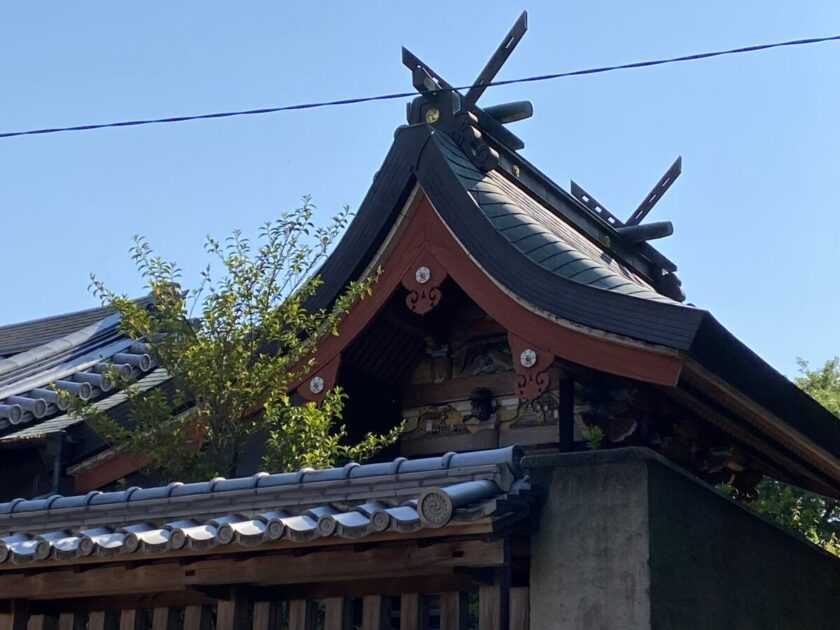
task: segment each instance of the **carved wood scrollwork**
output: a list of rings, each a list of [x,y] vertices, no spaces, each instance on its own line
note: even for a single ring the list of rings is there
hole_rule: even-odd
[[[487,144],[477,127],[478,123],[477,119],[471,112],[460,112],[454,116],[453,128],[450,135],[473,163],[483,172],[489,172],[498,166],[499,154]]]
[[[321,366],[316,366],[316,368],[296,389],[297,393],[305,400],[320,403],[328,391],[336,386],[337,374],[341,356],[337,355]]]
[[[536,399],[547,391],[550,385],[550,378],[548,371],[554,360],[554,354],[529,342],[513,333],[508,332],[508,341],[512,352],[514,368],[516,372],[515,388],[519,397],[525,400],[531,401]]]
[[[408,308],[419,315],[424,315],[433,309],[441,301],[442,293],[439,286],[449,276],[442,266],[430,256],[419,256],[402,279],[402,284],[409,292],[405,302]]]

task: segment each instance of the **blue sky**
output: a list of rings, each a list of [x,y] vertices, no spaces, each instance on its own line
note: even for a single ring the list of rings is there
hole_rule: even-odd
[[[530,30],[499,77],[503,79],[767,42],[840,33],[840,4],[836,0],[788,2],[750,0],[682,1],[498,3],[280,2],[0,2],[0,131],[253,108],[407,90],[411,79],[400,61],[400,46],[405,44],[452,83],[470,83],[522,8],[530,10]],[[565,187],[572,177],[621,217],[629,213],[678,154],[684,156],[684,174],[650,216],[674,221],[676,235],[656,245],[678,264],[689,301],[712,311],[726,326],[783,373],[794,375],[797,355],[818,363],[840,352],[840,292],[837,235],[840,231],[840,122],[840,42],[664,67],[492,89],[481,103],[531,99],[536,115],[513,128],[527,143],[523,154]],[[404,117],[403,101],[214,121],[0,140],[0,287],[0,325],[97,305],[86,288],[91,270],[115,290],[137,295],[143,291],[127,253],[132,233],[144,234],[162,256],[178,260],[191,283],[205,263],[204,235],[224,236],[236,227],[251,232],[310,192],[325,215],[345,203],[357,207]]]

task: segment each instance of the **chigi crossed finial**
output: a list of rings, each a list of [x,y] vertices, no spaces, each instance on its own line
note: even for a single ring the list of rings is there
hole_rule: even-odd
[[[503,40],[464,96],[406,48],[401,49],[403,62],[412,72],[412,83],[421,95],[408,105],[408,124],[429,123],[446,132],[458,143],[473,163],[485,172],[493,169],[498,163],[498,153],[483,140],[483,133],[489,134],[497,142],[513,150],[524,148],[524,142],[506,128],[505,124],[528,118],[534,113],[530,102],[522,101],[481,108],[476,104],[527,31],[527,12],[523,12]]]
[[[573,180],[571,182],[571,194],[591,211],[599,216],[613,226],[620,235],[628,242],[637,243],[669,236],[674,232],[671,222],[657,222],[641,225],[641,223],[682,172],[682,158],[678,157],[631,215],[627,221],[623,222],[607,209]]]
[[[527,31],[527,12],[523,12],[506,35],[465,95],[460,92],[406,48],[401,49],[403,64],[411,70],[413,87],[421,94],[407,106],[408,124],[429,123],[444,132],[457,142],[469,159],[485,173],[498,166],[499,156],[493,146],[503,146],[514,151],[524,148],[524,142],[503,125],[528,118],[533,115],[533,107],[529,101],[512,102],[481,108],[477,103],[512,53]],[[571,193],[580,203],[615,229],[623,241],[634,245],[673,234],[673,225],[668,221],[640,224],[681,173],[681,157],[677,159],[666,172],[627,220],[623,222],[575,182],[571,181]],[[485,141],[485,134],[492,138],[492,144]]]

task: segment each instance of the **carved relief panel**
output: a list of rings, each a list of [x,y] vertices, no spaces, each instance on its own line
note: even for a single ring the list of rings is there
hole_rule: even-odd
[[[530,442],[519,430],[558,424],[558,389],[549,385],[558,382],[557,370],[553,366],[553,356],[545,354],[525,367],[521,366],[520,347],[515,354],[507,334],[503,331],[495,334],[463,339],[456,335],[452,342],[428,347],[426,355],[415,368],[403,397],[403,414],[407,424],[402,440],[403,455],[494,447],[505,443]],[[543,431],[537,440],[556,441],[556,427],[547,433]],[[518,433],[517,438],[507,439],[510,432]]]

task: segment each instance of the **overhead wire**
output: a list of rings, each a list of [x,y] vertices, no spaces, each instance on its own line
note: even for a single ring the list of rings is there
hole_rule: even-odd
[[[0,133],[0,139],[24,136],[41,135],[77,131],[87,131],[99,129],[172,123],[253,115],[331,107],[408,98],[416,96],[416,92],[400,92],[388,94],[305,103],[282,106],[194,115],[132,120],[106,123],[34,129]],[[590,75],[707,59],[716,57],[762,51],[776,48],[809,45],[834,41],[840,41],[840,35],[775,42],[667,58],[591,68],[505,80],[500,80],[487,83],[485,87],[495,87],[552,80],[569,77]],[[457,91],[469,90],[473,85],[450,88]]]

